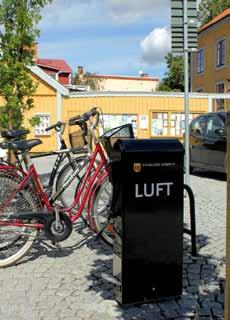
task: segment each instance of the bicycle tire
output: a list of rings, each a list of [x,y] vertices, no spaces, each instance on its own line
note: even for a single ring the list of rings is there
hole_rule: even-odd
[[[31,248],[35,239],[37,238],[38,230],[33,227],[18,227],[8,225],[10,226],[0,226],[0,267],[6,267],[16,263],[24,256],[26,255]],[[26,212],[37,211],[40,209],[40,205],[37,200],[31,188],[27,188],[25,189],[21,189],[4,209],[0,208],[0,220],[5,222],[7,221],[11,222],[12,221],[10,217],[12,213],[21,212]],[[0,200],[1,206],[12,191],[13,192],[17,188],[18,184],[18,179],[9,175],[0,175]]]
[[[113,227],[112,223],[108,221],[110,210],[112,195],[112,185],[109,180],[108,176],[105,177],[105,178],[97,189],[94,195],[92,207],[91,212],[91,217],[93,224],[94,229],[97,234],[100,234],[100,236],[104,242],[105,242],[111,246],[113,245],[113,240],[114,236],[113,231]]]
[[[67,196],[62,194],[63,195],[59,199],[64,207],[66,207],[66,208],[70,206],[73,200],[77,195],[78,190],[81,185],[83,179],[88,167],[90,159],[88,156],[84,156],[86,157],[81,157],[81,162],[78,169],[78,173],[76,177],[68,188],[71,188],[71,197],[70,195],[70,191]],[[71,171],[70,164],[67,164],[65,168],[63,168],[62,178],[61,176],[59,180],[59,185],[57,185],[57,190],[62,186],[65,180],[71,173]],[[87,208],[85,207],[82,212],[80,217],[89,228],[90,228],[90,221],[88,221],[88,219]],[[88,186],[86,185],[79,199],[78,203],[72,210],[72,214],[74,214],[78,212],[79,206],[82,200],[82,195],[84,195],[85,190]],[[93,170],[92,173],[94,172]]]
[[[88,157],[86,156],[82,156],[76,158],[72,161],[68,163],[62,168],[57,177],[55,189],[56,192],[61,189],[61,188],[65,183],[67,180],[75,170],[79,170],[76,176],[72,182],[68,185],[67,189],[62,192],[59,197],[58,199],[61,203],[63,207],[68,208],[72,203],[79,185],[81,181],[82,175],[84,175],[84,170],[82,170],[85,166],[84,162],[88,163]]]

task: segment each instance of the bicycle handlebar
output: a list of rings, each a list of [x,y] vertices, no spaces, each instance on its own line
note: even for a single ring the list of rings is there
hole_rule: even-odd
[[[54,129],[58,131],[59,129],[60,131],[60,129],[64,123],[60,121],[59,121],[53,125],[50,126],[45,129],[45,131],[51,131],[49,130]]]
[[[91,111],[86,112],[82,115],[82,119],[85,121],[89,120],[91,116],[94,116],[98,114],[97,108],[95,107],[90,110]]]
[[[98,126],[99,122],[100,118],[99,120],[100,116],[100,113],[97,111],[95,119],[96,119],[94,124],[93,127],[96,128]]]
[[[1,142],[0,144],[0,148],[4,149],[8,149],[9,145],[9,142],[4,141],[6,142]]]
[[[69,119],[69,124],[70,126],[75,125],[79,125],[80,127],[84,126],[83,123],[84,123],[90,119],[91,118],[89,117],[96,116],[94,126],[95,128],[98,125],[99,121],[99,117],[100,115],[96,107],[94,107],[89,111],[82,114],[82,116],[78,115],[73,117]]]

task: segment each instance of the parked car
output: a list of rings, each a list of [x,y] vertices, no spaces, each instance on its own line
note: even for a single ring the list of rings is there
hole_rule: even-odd
[[[210,171],[221,172],[225,173],[226,171],[226,129],[226,112],[214,112],[201,115],[192,120],[190,124],[189,136],[190,142],[190,173],[195,168],[199,168],[204,169]]]

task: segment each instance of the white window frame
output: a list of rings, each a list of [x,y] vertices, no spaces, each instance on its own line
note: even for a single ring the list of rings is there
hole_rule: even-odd
[[[227,43],[226,38],[220,38],[222,39],[218,39],[218,41],[216,43],[216,67],[217,69],[224,68],[226,63],[226,51]],[[221,61],[222,53],[221,55],[218,47],[218,45],[222,42],[224,43],[223,54],[223,61]]]
[[[196,63],[196,73],[199,74],[203,74],[204,72],[204,49],[202,48],[200,48],[197,53],[196,58],[197,56]]]
[[[216,85],[216,93],[224,93],[225,91],[225,85],[224,81],[220,82],[217,82]],[[224,99],[216,99],[216,111],[221,110],[225,109],[224,108]],[[223,85],[224,89],[223,92],[217,92],[217,87],[221,85]],[[219,106],[221,107],[218,107]]]
[[[45,131],[46,128],[50,126],[51,113],[36,113],[35,115],[36,117],[40,117],[41,121],[40,124],[35,126],[34,128],[34,132],[35,136],[49,136],[50,134],[50,132]],[[46,117],[49,119],[42,119],[42,117]]]
[[[133,113],[127,114],[112,114],[106,113],[108,114],[103,114],[103,119],[104,127],[107,127],[105,131],[109,130],[115,127],[129,123],[132,123],[134,134],[136,137],[137,135],[137,127],[138,115]]]
[[[180,111],[159,111],[151,110],[151,132],[150,130],[151,137],[182,137],[185,132],[185,116],[184,112]],[[199,116],[201,114],[198,112],[193,112],[189,114],[189,123],[195,118]],[[155,114],[154,118],[153,114]]]

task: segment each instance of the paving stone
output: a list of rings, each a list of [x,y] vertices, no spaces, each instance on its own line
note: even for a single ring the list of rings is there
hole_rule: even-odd
[[[225,300],[224,294],[218,294],[217,298],[217,302],[221,303],[223,306],[224,302],[224,298]]]
[[[212,318],[212,314],[210,309],[208,308],[200,308],[198,314],[199,312],[199,316],[202,317],[206,317],[207,319],[210,318],[208,319]]]
[[[122,308],[114,301],[113,292],[113,286],[101,277],[102,272],[112,274],[112,249],[107,246],[100,241],[95,241],[94,236],[86,237],[89,233],[88,229],[81,223],[74,224],[74,230],[70,238],[61,244],[61,249],[55,249],[48,241],[40,239],[36,244],[30,255],[24,259],[23,263],[4,269],[0,269],[0,282],[1,292],[5,292],[0,297],[0,320],[121,320],[200,320],[223,319],[224,311],[225,243],[226,182],[219,180],[196,176],[191,176],[191,186],[195,192],[197,229],[197,241],[200,255],[196,258],[190,256],[190,238],[186,235],[184,239],[183,278],[183,294],[178,298],[158,303],[143,304],[138,307]],[[185,223],[189,226],[190,220],[187,202],[184,214]]]
[[[214,317],[219,317],[223,316],[223,311],[224,313],[223,308],[223,306],[219,303],[213,303],[211,306],[212,313]]]

